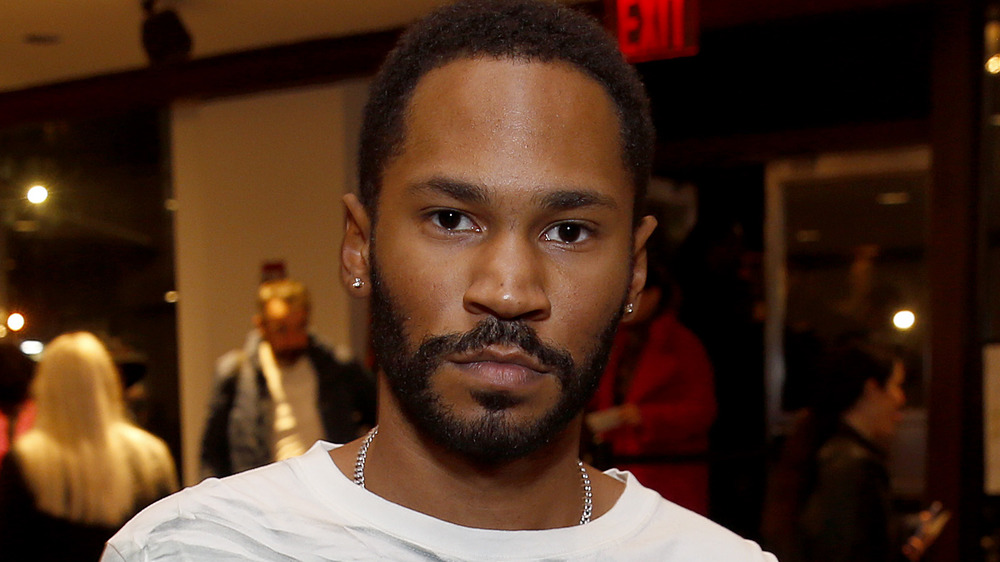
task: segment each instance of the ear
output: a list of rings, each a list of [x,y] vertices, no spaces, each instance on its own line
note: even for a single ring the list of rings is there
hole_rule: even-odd
[[[649,237],[655,229],[657,222],[653,216],[644,216],[634,230],[633,263],[632,278],[629,286],[628,299],[627,303],[633,303],[633,307],[638,304],[639,294],[645,286],[647,271],[647,260],[646,243]]]
[[[877,380],[873,378],[869,378],[865,380],[863,389],[862,396],[863,397],[873,396],[884,391],[883,387],[879,384]]]
[[[345,206],[345,232],[341,252],[341,266],[342,281],[349,294],[356,297],[367,297],[370,293],[370,263],[369,259],[371,228],[370,218],[366,210],[355,194],[349,193],[342,198]],[[359,289],[353,285],[358,278],[364,283]]]

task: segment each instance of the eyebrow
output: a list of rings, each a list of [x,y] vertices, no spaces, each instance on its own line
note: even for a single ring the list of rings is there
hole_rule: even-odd
[[[603,194],[588,190],[572,189],[567,189],[546,193],[540,197],[543,208],[554,211],[564,211],[577,209],[587,207],[605,207],[611,209],[616,209],[617,205],[613,198]]]
[[[467,203],[486,204],[489,200],[487,191],[484,187],[470,183],[446,178],[436,177],[423,182],[418,183],[411,185],[409,189],[414,192],[425,191],[435,192],[456,200]]]
[[[618,206],[612,197],[591,190],[570,188],[553,191],[542,194],[533,198],[544,208],[551,211],[565,211],[588,207],[604,207],[616,210]],[[480,185],[463,181],[439,177],[435,177],[423,182],[417,183],[410,186],[410,191],[426,191],[435,192],[464,203],[488,204],[491,198],[489,189]]]

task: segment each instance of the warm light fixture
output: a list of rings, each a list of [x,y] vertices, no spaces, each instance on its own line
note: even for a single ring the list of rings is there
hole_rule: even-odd
[[[915,323],[915,314],[909,310],[900,310],[893,315],[893,325],[899,330],[903,330],[903,331],[911,329]]]
[[[995,54],[986,61],[985,66],[986,70],[991,74],[1000,74],[1000,54]]]
[[[6,323],[8,328],[13,331],[19,331],[24,328],[25,323],[25,319],[23,315],[15,312],[9,315]]]
[[[44,345],[42,342],[35,340],[26,340],[21,343],[20,348],[25,355],[34,356],[40,355],[44,349]]]
[[[48,197],[48,191],[45,186],[38,184],[29,188],[26,195],[28,201],[34,204],[39,204],[45,201]]]

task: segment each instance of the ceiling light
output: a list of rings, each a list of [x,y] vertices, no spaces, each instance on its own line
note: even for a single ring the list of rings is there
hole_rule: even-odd
[[[915,314],[909,310],[900,310],[893,315],[893,325],[899,330],[905,331],[913,327],[916,319]]]
[[[42,185],[34,185],[28,189],[26,196],[29,202],[36,204],[41,204],[48,198],[48,191],[46,187]]]
[[[9,315],[6,321],[7,327],[11,330],[16,332],[21,330],[25,325],[25,319],[23,315],[16,312]]]

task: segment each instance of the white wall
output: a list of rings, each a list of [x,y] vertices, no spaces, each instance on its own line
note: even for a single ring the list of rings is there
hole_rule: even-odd
[[[284,260],[290,276],[306,283],[313,296],[312,328],[329,342],[348,349],[352,342],[352,318],[360,317],[339,280],[339,250],[343,227],[342,194],[354,188],[357,134],[366,84],[354,81],[335,85],[184,104],[172,108],[171,131],[174,196],[178,206],[175,219],[176,268],[178,301],[179,375],[184,484],[195,484],[198,473],[198,449],[211,387],[214,360],[229,349],[240,346],[251,327],[255,294],[263,261]]]

